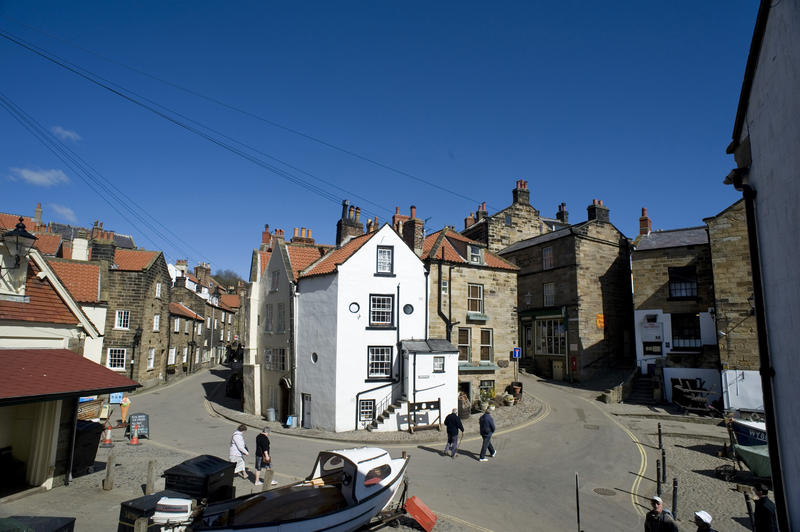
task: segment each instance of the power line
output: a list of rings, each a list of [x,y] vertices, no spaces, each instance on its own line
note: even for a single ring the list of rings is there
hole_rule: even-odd
[[[5,18],[13,21],[36,32],[47,36],[113,64],[129,70],[138,74],[215,104],[219,106],[257,120],[274,127],[301,137],[347,155],[397,174],[414,180],[477,205],[481,202],[406,171],[376,160],[349,149],[342,147],[310,134],[256,114],[231,104],[162,78],[126,64],[115,60],[56,35],[49,33],[6,16]],[[497,210],[496,207],[489,205],[490,209]]]
[[[189,119],[166,107],[151,101],[152,105],[149,105],[138,99],[150,101],[134,92],[106,80],[89,71],[71,63],[41,48],[4,33],[0,30],[0,36],[81,77],[165,119],[257,165],[272,172],[281,177],[323,197],[335,203],[339,203],[342,199],[335,196],[326,190],[310,183],[280,168],[263,161],[252,155],[214,137],[205,131],[181,121],[166,113],[171,113],[184,118],[198,125],[199,127],[225,137],[240,145],[290,166],[286,163],[228,137],[196,121]],[[331,185],[338,189],[359,198],[364,199],[337,186]],[[366,209],[362,209],[365,214],[378,215]],[[331,184],[312,174],[308,174],[320,181]],[[113,88],[112,84],[120,88]],[[155,108],[160,107],[163,111]]]
[[[148,218],[152,218],[157,225],[174,236],[190,249],[206,260],[202,253],[198,251],[177,236],[121,191],[78,155],[48,132],[43,126],[2,93],[0,93],[0,104],[26,129],[42,144],[53,153],[66,165],[94,192],[99,196],[124,219],[140,232],[144,237],[156,247],[159,247],[137,223],[132,220],[107,198],[110,197],[159,237],[173,249],[184,256],[191,257],[183,248],[171,239],[165,236]],[[143,214],[134,209],[131,204],[140,210]]]

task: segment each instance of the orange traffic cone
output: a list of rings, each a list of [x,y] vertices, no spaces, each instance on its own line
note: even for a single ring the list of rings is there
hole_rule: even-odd
[[[106,424],[104,438],[101,442],[100,447],[105,448],[110,448],[114,446],[114,445],[111,439],[111,427],[107,422]]]
[[[128,445],[140,445],[139,439],[138,436],[138,424],[134,425],[133,433],[132,437],[128,443]]]

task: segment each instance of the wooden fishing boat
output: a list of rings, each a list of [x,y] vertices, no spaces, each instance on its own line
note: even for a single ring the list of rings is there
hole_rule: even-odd
[[[771,477],[771,468],[767,445],[752,445],[746,446],[738,444],[733,446],[737,455],[747,466],[754,475],[760,477]]]
[[[363,447],[352,449],[324,451],[319,454],[311,475],[302,481],[252,495],[248,495],[208,505],[201,510],[189,527],[193,531],[209,530],[220,531],[246,530],[261,531],[303,531],[320,530],[343,532],[355,530],[364,525],[389,505],[401,484],[409,461],[408,457],[393,459],[386,450],[378,448]]]
[[[742,446],[753,446],[764,445],[767,443],[766,424],[762,421],[755,421],[737,418],[732,418],[730,422],[736,439],[736,443]]]

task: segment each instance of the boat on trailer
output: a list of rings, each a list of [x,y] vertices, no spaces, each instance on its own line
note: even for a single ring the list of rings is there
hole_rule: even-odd
[[[405,455],[401,458],[392,458],[387,451],[372,446],[352,449],[323,451],[318,456],[311,475],[302,481],[261,492],[207,505],[199,509],[188,529],[194,531],[225,531],[242,530],[286,532],[320,530],[335,532],[353,531],[366,524],[389,505],[402,483],[410,458]]]

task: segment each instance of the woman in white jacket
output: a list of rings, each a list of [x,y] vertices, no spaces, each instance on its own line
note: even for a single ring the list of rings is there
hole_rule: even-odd
[[[241,424],[233,434],[232,437],[229,452],[229,460],[236,464],[234,474],[238,474],[243,478],[247,478],[244,456],[249,455],[246,445],[243,433],[247,430],[247,425]]]

